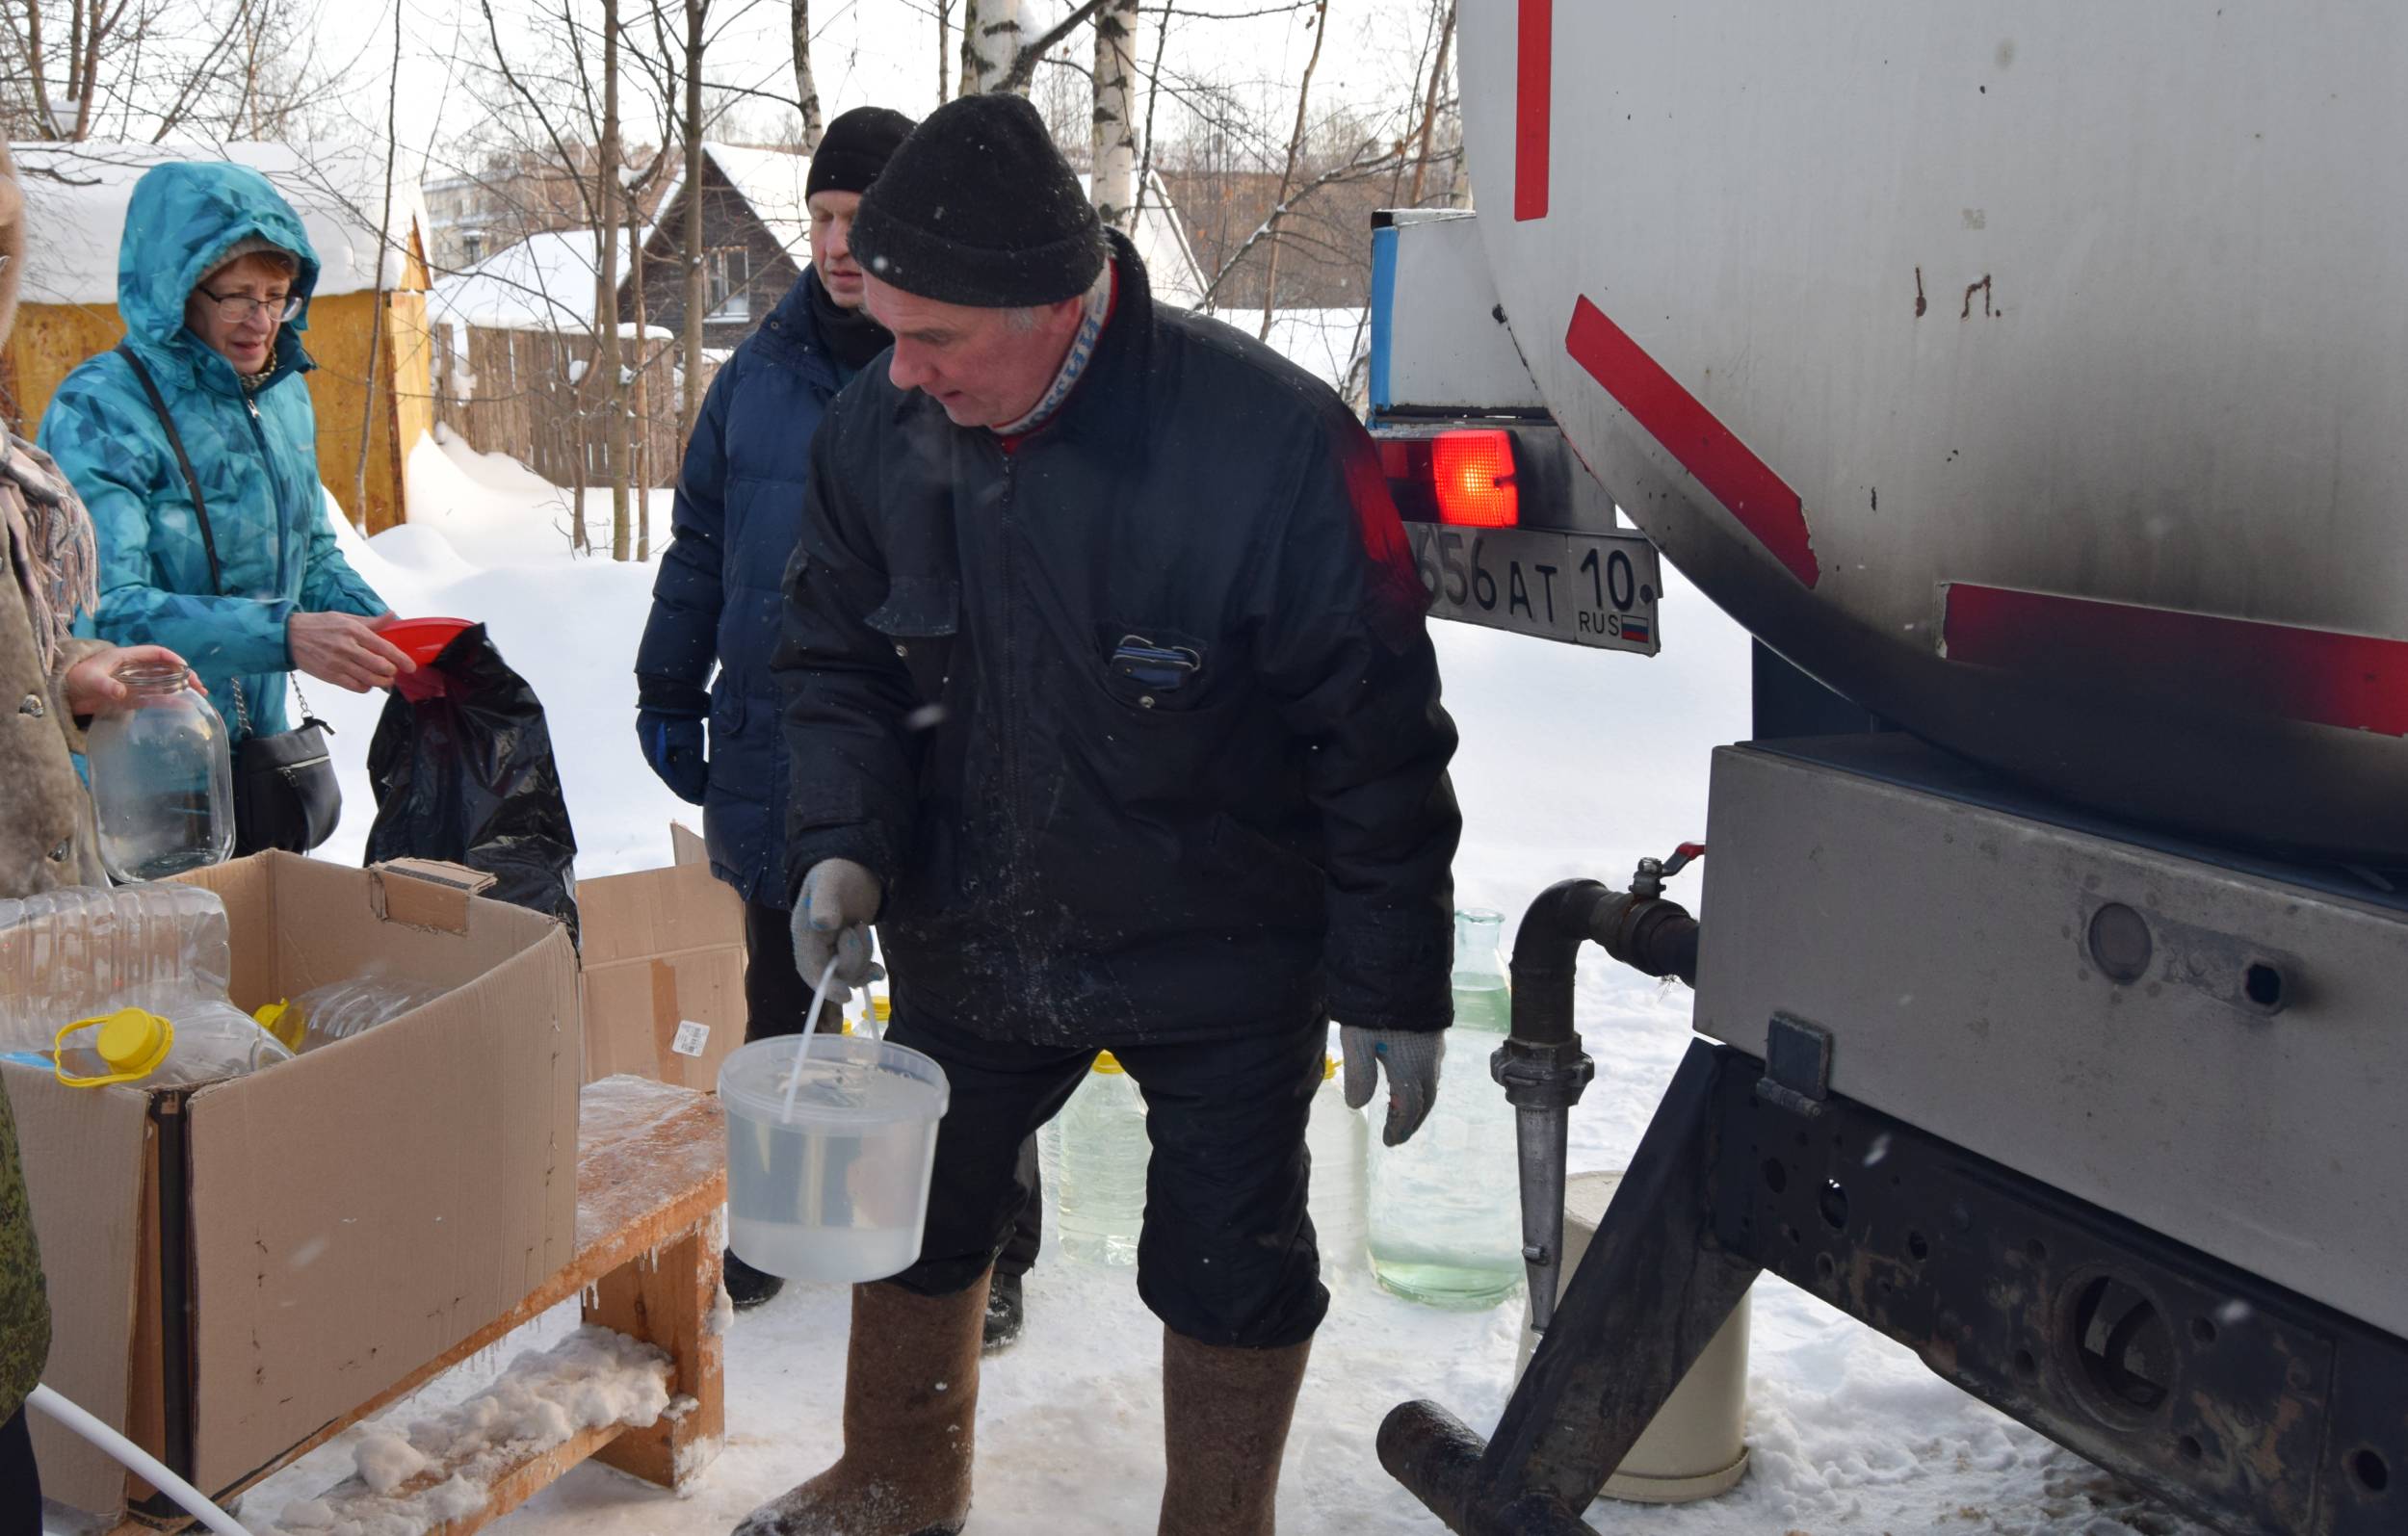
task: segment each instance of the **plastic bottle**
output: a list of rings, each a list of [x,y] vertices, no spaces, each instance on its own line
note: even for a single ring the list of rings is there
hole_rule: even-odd
[[[198,1084],[244,1074],[292,1058],[292,1053],[250,1017],[224,1001],[187,999],[169,1016],[131,1006],[69,1025],[57,1035],[57,1074],[70,1085],[95,1087],[123,1082],[144,1087]]]
[[[1458,911],[1453,981],[1455,1020],[1449,1035],[1437,1100],[1421,1130],[1403,1147],[1372,1146],[1369,1246],[1374,1272],[1384,1289],[1411,1300],[1464,1310],[1489,1307],[1514,1294],[1523,1281],[1514,1111],[1488,1072],[1488,1057],[1511,1028],[1507,975],[1497,949],[1504,918],[1492,910]]]
[[[1364,1262],[1368,1233],[1368,1180],[1369,1126],[1364,1112],[1347,1107],[1338,1077],[1339,1061],[1328,1055],[1322,1083],[1313,1100],[1306,1133],[1310,1164],[1308,1207],[1324,1268],[1352,1268]]]
[[[293,1051],[305,1052],[356,1036],[445,994],[447,987],[374,976],[344,979],[306,991],[286,1002],[268,1005],[257,1011],[256,1022]]]
[[[193,688],[182,665],[128,664],[114,674],[129,690],[124,707],[99,716],[88,732],[86,753],[97,820],[100,858],[112,876],[122,882],[153,880],[224,861],[232,852],[236,834],[229,739],[223,721],[205,696]]]
[[[1110,1052],[1099,1053],[1087,1077],[1048,1131],[1058,1127],[1053,1183],[1058,1189],[1059,1230],[1063,1252],[1099,1264],[1134,1264],[1144,1210],[1146,1170],[1150,1152],[1141,1093]]]
[[[62,1025],[132,1005],[170,1015],[181,1002],[194,997],[223,999],[230,975],[229,926],[220,897],[196,886],[143,884],[117,888],[67,888],[0,902],[0,974],[11,983],[0,991],[0,1051],[50,1052]]]

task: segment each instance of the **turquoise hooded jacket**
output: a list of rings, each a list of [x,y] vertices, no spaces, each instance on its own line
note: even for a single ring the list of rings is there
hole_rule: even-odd
[[[114,643],[163,643],[187,658],[236,739],[286,730],[287,622],[296,612],[340,612],[375,617],[386,607],[340,555],[316,467],[314,410],[301,374],[313,367],[300,338],[320,267],[298,215],[259,171],[236,164],[186,162],[158,165],[142,176],[131,195],[119,252],[118,307],[132,347],[151,373],[172,415],[204,497],[222,569],[222,586],[215,588],[193,500],[168,438],[126,360],[110,351],[84,361],[63,382],[44,414],[39,437],[89,507],[97,534],[99,604],[78,628]],[[186,297],[232,247],[250,236],[265,239],[300,258],[294,292],[305,299],[301,314],[279,328],[270,376],[248,391],[230,363],[184,325]],[[235,703],[238,680],[250,729],[245,731]]]

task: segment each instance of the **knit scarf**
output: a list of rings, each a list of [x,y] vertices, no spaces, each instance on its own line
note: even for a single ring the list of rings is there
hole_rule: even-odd
[[[1081,323],[1054,380],[1033,409],[1016,422],[991,429],[1000,437],[1015,437],[1028,433],[1045,423],[1065,402],[1095,354],[1097,344],[1112,309],[1115,279],[1112,262],[1107,261],[1095,281],[1086,293]]]
[[[80,501],[48,456],[14,434],[0,434],[0,478],[15,488],[23,508],[23,568],[17,573],[45,671],[53,668],[77,614],[96,608],[96,545],[92,526]]]
[[[816,275],[808,282],[807,293],[817,328],[831,356],[848,376],[858,373],[892,344],[893,336],[869,316],[866,308],[847,308],[835,302]]]

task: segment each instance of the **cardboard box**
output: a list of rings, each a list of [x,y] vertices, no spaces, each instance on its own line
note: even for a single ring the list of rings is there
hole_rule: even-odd
[[[209,1492],[228,1491],[510,1309],[574,1256],[581,1027],[575,952],[556,921],[434,880],[270,852],[186,877],[221,894],[231,924],[234,1002],[247,1009],[378,967],[455,990],[378,1029],[258,1073],[194,1089],[75,1089],[27,1066],[0,1065],[15,1115],[56,1324],[47,1380]],[[96,1451],[35,1415],[37,1452],[48,1497],[110,1518],[149,1493]]]
[[[715,1092],[720,1064],[744,1039],[748,1014],[744,989],[746,956],[744,902],[733,889],[712,876],[701,839],[683,825],[670,827],[675,863],[668,868],[579,882],[585,978],[586,1065],[589,1080],[624,1073]],[[692,1054],[678,1050],[680,1029],[688,1025],[700,1028],[685,1031]]]

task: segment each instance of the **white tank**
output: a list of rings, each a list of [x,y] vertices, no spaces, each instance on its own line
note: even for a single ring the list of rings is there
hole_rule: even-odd
[[[2387,0],[2331,0],[2309,20],[2288,0],[1747,3],[1463,0],[1461,52],[1468,153],[1496,286],[1541,393],[1588,465],[1675,562],[1745,626],[1824,681],[1926,737],[2097,807],[2227,839],[2372,863],[2408,864],[2408,8]]]

